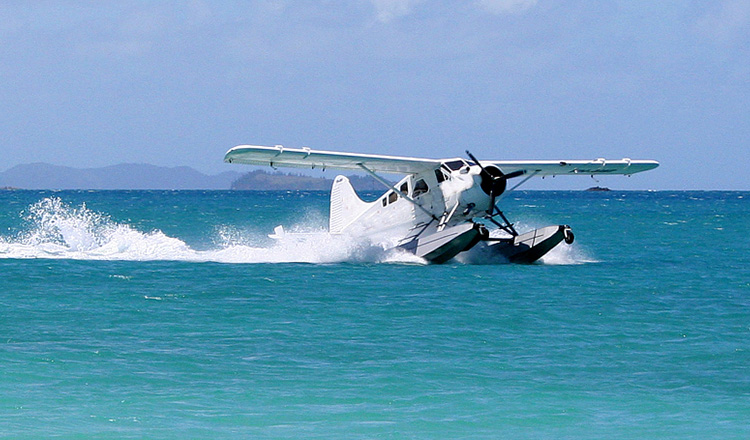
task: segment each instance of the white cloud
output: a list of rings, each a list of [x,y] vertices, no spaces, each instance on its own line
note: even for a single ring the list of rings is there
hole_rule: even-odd
[[[416,5],[423,2],[425,0],[369,0],[374,6],[376,10],[378,20],[382,22],[388,22],[396,18],[408,15]]]
[[[386,23],[408,15],[412,13],[417,5],[425,2],[428,0],[366,0],[373,5],[376,11],[378,21]],[[480,8],[493,14],[512,14],[521,13],[531,8],[536,5],[538,0],[475,0],[475,4]]]
[[[537,4],[537,0],[477,0],[477,4],[482,8],[494,14],[511,14],[524,12]]]
[[[698,22],[698,27],[717,41],[730,42],[739,35],[746,34],[750,26],[750,1],[746,0],[725,0],[719,4],[717,9],[706,15]]]

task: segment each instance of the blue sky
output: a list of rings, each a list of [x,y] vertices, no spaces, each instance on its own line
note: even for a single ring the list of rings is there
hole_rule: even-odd
[[[466,149],[485,159],[550,159],[639,158],[660,160],[660,169],[628,178],[608,176],[598,183],[613,187],[640,189],[750,189],[750,0],[690,1],[468,0],[461,3],[435,0],[205,1],[47,1],[3,1],[0,6],[0,171],[21,163],[42,162],[79,167],[96,167],[132,161],[167,166],[187,165],[209,174],[244,168],[221,163],[224,152],[235,144],[250,143],[412,156],[443,157],[462,155]],[[560,178],[533,183],[530,188],[579,188],[594,185],[590,178]]]

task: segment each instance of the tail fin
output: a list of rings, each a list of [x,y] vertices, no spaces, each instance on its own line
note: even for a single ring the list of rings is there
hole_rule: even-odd
[[[369,207],[370,203],[365,202],[359,198],[347,177],[339,175],[334,180],[331,192],[330,207],[329,232],[333,234],[340,233]]]

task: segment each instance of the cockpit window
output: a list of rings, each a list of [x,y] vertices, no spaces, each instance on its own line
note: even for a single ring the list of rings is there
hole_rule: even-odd
[[[408,194],[408,182],[405,182],[401,185],[400,190],[403,194]]]
[[[467,164],[466,162],[462,160],[457,160],[453,161],[450,161],[443,164],[448,167],[451,170],[455,171],[459,170],[464,167],[468,165]]]
[[[391,192],[388,196],[388,202],[389,204],[395,202],[398,198],[398,194],[395,192]]]
[[[429,189],[428,185],[426,183],[423,179],[420,179],[414,183],[413,197],[416,197],[427,192]]]
[[[437,168],[439,169],[435,169],[435,173],[438,183],[441,183],[446,180],[446,176],[441,168]]]

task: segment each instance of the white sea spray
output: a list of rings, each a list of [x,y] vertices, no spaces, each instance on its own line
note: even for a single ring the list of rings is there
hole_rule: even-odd
[[[26,228],[14,237],[0,237],[0,257],[11,258],[46,258],[88,260],[138,261],[177,261],[239,263],[282,263],[397,262],[416,263],[424,261],[407,253],[387,249],[378,244],[354,237],[334,236],[317,227],[309,227],[303,224],[293,225],[291,233],[277,240],[272,240],[262,234],[245,232],[233,226],[222,225],[215,228],[214,248],[206,250],[195,250],[181,239],[169,236],[160,230],[145,232],[139,231],[130,225],[114,221],[110,216],[90,210],[84,203],[77,207],[66,204],[58,197],[47,197],[30,206],[21,213]]]

